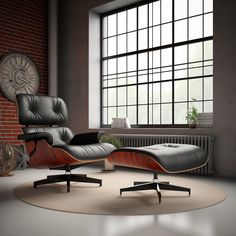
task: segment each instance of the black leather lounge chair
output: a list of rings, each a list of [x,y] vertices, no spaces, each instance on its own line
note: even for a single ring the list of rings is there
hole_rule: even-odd
[[[25,141],[27,151],[30,157],[28,163],[30,167],[37,168],[47,168],[52,169],[65,170],[65,174],[49,176],[45,179],[34,182],[34,188],[40,185],[67,181],[67,192],[70,192],[70,181],[96,183],[102,186],[102,180],[88,177],[85,175],[71,174],[71,170],[80,166],[98,161],[103,160],[114,150],[116,149],[113,145],[106,143],[100,143],[99,140],[102,132],[84,133],[74,135],[70,129],[66,127],[58,127],[67,121],[68,115],[66,104],[61,98],[46,96],[39,96],[24,94],[17,94],[17,101],[20,125],[21,124],[26,126],[22,128],[23,134],[19,135],[18,138]]]

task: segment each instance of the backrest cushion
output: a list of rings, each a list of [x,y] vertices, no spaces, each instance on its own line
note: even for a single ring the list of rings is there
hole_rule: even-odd
[[[67,108],[65,103],[61,98],[48,96],[44,96],[25,94],[17,94],[16,99],[17,97],[17,101],[19,116],[19,120],[20,124],[27,125],[59,125],[63,124],[67,121],[68,117],[68,113]]]
[[[22,127],[23,133],[44,132],[45,132],[49,133],[52,137],[53,138],[53,142],[52,146],[58,145],[62,145],[69,144],[74,135],[70,129],[66,127],[40,127],[36,128],[30,127]]]

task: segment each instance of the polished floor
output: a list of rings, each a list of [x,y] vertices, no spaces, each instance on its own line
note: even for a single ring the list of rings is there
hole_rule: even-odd
[[[46,235],[55,236],[142,236],[222,236],[236,236],[236,181],[217,178],[203,177],[195,177],[189,176],[189,178],[194,178],[214,184],[224,189],[228,194],[227,199],[221,203],[214,206],[203,209],[186,212],[171,214],[140,216],[115,216],[89,215],[59,212],[35,207],[24,203],[16,199],[13,194],[13,189],[20,184],[30,180],[34,180],[43,178],[48,174],[49,170],[38,170],[29,169],[22,171],[15,171],[13,177],[4,177],[0,178],[0,236],[42,236]],[[95,168],[84,167],[80,169],[80,173],[86,173],[93,172]]]

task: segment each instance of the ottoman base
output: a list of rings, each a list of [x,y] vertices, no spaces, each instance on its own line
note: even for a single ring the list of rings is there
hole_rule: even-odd
[[[189,188],[173,185],[172,186],[169,182],[165,182],[159,181],[158,177],[157,172],[154,172],[154,177],[152,182],[134,182],[134,186],[123,188],[120,189],[120,194],[121,196],[123,192],[131,191],[150,190],[154,190],[157,192],[159,200],[159,203],[161,203],[161,192],[160,190],[179,191],[188,192],[190,196],[191,193],[191,189]]]

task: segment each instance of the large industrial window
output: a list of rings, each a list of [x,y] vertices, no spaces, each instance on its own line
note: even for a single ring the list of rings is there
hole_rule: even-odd
[[[176,127],[186,125],[186,113],[188,108],[193,105],[201,112],[213,112],[213,0],[159,0],[157,1],[146,1],[102,15],[102,61],[102,71],[101,75],[102,85],[102,126],[110,125],[113,117],[128,117],[130,122],[134,127],[157,126],[171,126]]]

